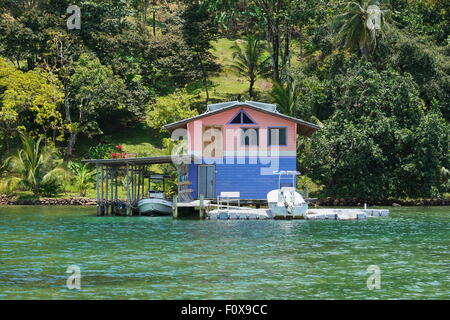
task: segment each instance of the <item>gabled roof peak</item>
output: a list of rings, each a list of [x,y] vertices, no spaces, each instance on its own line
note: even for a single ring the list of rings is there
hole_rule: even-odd
[[[302,135],[306,136],[310,136],[314,132],[320,128],[319,126],[300,119],[299,119],[279,113],[276,109],[276,105],[258,102],[250,101],[241,102],[237,101],[230,101],[232,102],[227,102],[208,105],[207,111],[203,113],[193,117],[168,124],[163,127],[170,132],[178,128],[182,127],[186,127],[187,123],[193,121],[215,114],[220,113],[226,110],[239,107],[245,107],[291,121],[297,123],[297,132]]]

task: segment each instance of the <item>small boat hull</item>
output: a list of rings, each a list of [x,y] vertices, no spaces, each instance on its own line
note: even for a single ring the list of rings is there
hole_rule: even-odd
[[[138,202],[138,209],[141,215],[170,215],[172,212],[172,203],[169,201],[163,199],[153,198],[145,198],[147,199],[143,199]]]
[[[274,217],[285,217],[290,216],[295,217],[304,216],[308,209],[308,205],[300,194],[296,192],[294,188],[284,187],[284,188],[272,190],[267,194],[268,205]]]
[[[273,203],[268,203],[268,205],[270,209],[274,216],[290,216],[288,215],[295,216],[303,216],[306,212],[308,209],[308,204],[305,203],[303,204],[293,206],[291,210],[287,210],[289,209],[283,204],[281,203],[271,202]]]

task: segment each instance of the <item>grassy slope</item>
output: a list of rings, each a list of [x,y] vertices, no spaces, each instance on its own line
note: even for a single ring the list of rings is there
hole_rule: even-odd
[[[110,144],[114,146],[122,144],[126,153],[130,153],[134,156],[152,156],[162,154],[162,149],[161,140],[162,136],[160,132],[148,127],[145,123],[137,123],[134,127],[125,129],[110,135],[102,136],[101,140],[95,139],[80,138],[78,142],[76,152],[79,158],[83,158],[90,147],[96,145],[101,142]],[[248,81],[244,78],[236,74],[228,68],[232,61],[232,52],[231,47],[234,41],[223,38],[215,42],[212,51],[221,67],[220,72],[209,76],[212,83],[210,91],[210,103],[234,100],[244,100],[249,99],[248,95]],[[264,101],[268,101],[268,91],[271,87],[270,82],[264,79],[260,79],[256,82],[255,89],[258,95],[258,100]],[[60,196],[65,197],[79,196],[72,184],[69,183],[64,187],[66,191]],[[30,192],[17,192],[18,196],[24,198],[33,198]],[[95,189],[89,189],[87,196],[95,199]],[[205,99],[205,94],[203,91],[200,98]],[[120,190],[119,193],[124,193],[124,190]]]
[[[243,100],[247,99],[248,83],[244,78],[239,76],[227,68],[232,63],[232,52],[231,47],[234,41],[223,38],[214,43],[213,53],[217,58],[217,62],[222,66],[221,71],[210,76],[210,80],[213,85],[210,91],[210,102],[220,102],[239,99]],[[138,156],[148,156],[160,154],[161,150],[161,134],[150,128],[144,123],[139,123],[133,128],[129,128],[111,135],[107,135],[102,138],[102,142],[109,143],[113,145],[123,144],[125,152],[135,154]],[[267,80],[261,79],[256,82],[256,90],[263,101],[267,100],[267,93],[271,83]],[[78,155],[83,156],[89,147],[98,143],[99,141],[85,140],[80,142],[78,149]],[[203,91],[200,98],[205,99],[205,94]]]
[[[89,148],[90,147],[99,143],[107,143],[115,146],[122,144],[126,153],[132,154],[136,156],[147,156],[156,155],[161,153],[161,134],[157,131],[149,127],[144,123],[137,123],[135,126],[118,131],[113,134],[104,135],[101,139],[101,141],[93,139],[85,139],[80,141],[77,152],[80,157],[84,156]]]
[[[235,41],[224,38],[221,38],[213,43],[212,53],[216,56],[217,62],[221,67],[220,72],[210,75],[209,79],[213,85],[210,89],[210,103],[221,102],[235,100],[241,100],[241,101],[249,99],[248,92],[249,82],[243,77],[238,75],[229,68],[233,60],[231,47]],[[266,79],[258,79],[255,85],[255,89],[259,100],[268,100],[267,92],[271,87],[271,83]],[[204,100],[206,95],[202,92],[201,96]]]

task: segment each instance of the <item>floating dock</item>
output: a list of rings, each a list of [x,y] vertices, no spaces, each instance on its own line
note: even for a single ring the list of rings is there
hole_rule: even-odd
[[[309,209],[304,216],[293,216],[288,214],[283,216],[274,216],[270,209],[253,209],[235,209],[213,210],[206,214],[206,218],[212,220],[256,220],[279,219],[295,219],[318,220],[363,220],[374,217],[385,217],[389,216],[389,209]]]
[[[270,209],[254,209],[250,208],[248,209],[238,209],[216,210],[212,210],[207,214],[207,218],[211,220],[261,220],[274,219]]]
[[[309,209],[305,215],[305,219],[310,220],[361,220],[366,219],[370,217],[384,217],[389,216],[389,209]]]

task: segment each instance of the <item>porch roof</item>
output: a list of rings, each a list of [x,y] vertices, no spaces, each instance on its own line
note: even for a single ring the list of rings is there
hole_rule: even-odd
[[[194,155],[182,155],[178,156],[164,155],[163,156],[143,157],[128,158],[114,159],[85,159],[81,161],[85,163],[99,164],[107,166],[115,166],[138,165],[144,165],[157,164],[172,163],[174,159],[179,163],[192,163],[195,159]]]

